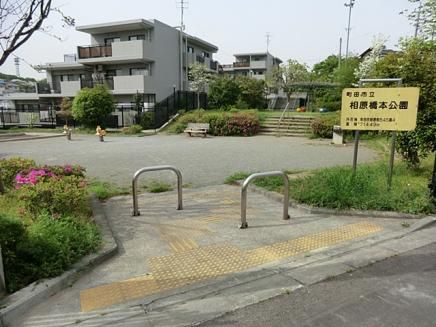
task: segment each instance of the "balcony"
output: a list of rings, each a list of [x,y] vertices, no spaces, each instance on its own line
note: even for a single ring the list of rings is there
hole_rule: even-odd
[[[75,81],[61,81],[60,85],[60,89],[62,96],[73,97],[74,97],[81,88],[81,81],[79,80]]]
[[[109,64],[151,61],[153,60],[153,47],[151,42],[143,40],[132,40],[128,41],[114,42],[109,45],[81,46],[78,47],[78,55],[79,59],[78,62],[82,64]]]
[[[129,75],[125,76],[114,76],[114,94],[134,94],[138,92],[141,93],[156,93],[153,77],[152,76],[138,75]]]
[[[80,82],[80,88],[92,88],[95,86],[100,85],[104,85],[110,90],[114,90],[114,79],[112,78],[107,78],[99,80],[85,79],[81,79]]]
[[[252,60],[251,63],[250,68],[255,69],[265,69],[267,68],[266,63],[266,61],[264,60]]]
[[[234,62],[233,65],[234,68],[249,68],[250,66],[250,62]]]
[[[111,57],[112,55],[112,49],[111,45],[103,45],[99,46],[90,46],[86,47],[80,46],[78,48],[78,54],[79,60],[82,59],[96,58],[103,57]]]

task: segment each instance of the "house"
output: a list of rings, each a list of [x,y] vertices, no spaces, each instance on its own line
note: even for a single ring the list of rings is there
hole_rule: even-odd
[[[258,53],[250,53],[234,54],[235,62],[232,64],[220,65],[220,73],[225,75],[236,76],[248,76],[257,79],[261,80],[265,80],[266,76],[273,71],[274,68],[279,66],[282,62],[282,60],[274,56],[268,52],[262,52]]]
[[[384,57],[389,54],[394,53],[396,53],[399,52],[391,49],[387,49],[386,46],[384,46],[381,52],[381,56]],[[369,47],[363,52],[359,55],[359,57],[362,61],[363,60],[372,52],[373,48],[371,47]]]
[[[7,95],[9,101],[13,101],[15,110],[28,110],[34,108],[55,108],[59,105],[63,97],[74,97],[80,89],[100,84],[106,85],[113,95],[118,107],[131,106],[135,93],[142,95],[144,108],[153,108],[155,104],[175,94],[176,90],[188,90],[189,84],[187,76],[190,65],[196,62],[202,63],[212,72],[218,73],[218,65],[213,59],[213,54],[218,51],[218,47],[208,42],[185,33],[181,37],[179,29],[170,26],[158,20],[135,19],[131,20],[81,26],[76,27],[77,31],[88,34],[90,38],[90,45],[79,45],[75,54],[64,55],[64,62],[52,62],[37,67],[41,70],[46,71],[47,83],[38,83],[35,94],[12,93]]]

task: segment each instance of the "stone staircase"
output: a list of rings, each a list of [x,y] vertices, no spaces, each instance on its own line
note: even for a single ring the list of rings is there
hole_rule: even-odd
[[[313,118],[305,116],[291,116],[283,118],[280,124],[280,117],[268,117],[263,121],[261,123],[260,128],[259,135],[286,136],[291,137],[302,137],[306,136],[311,133],[310,125]]]

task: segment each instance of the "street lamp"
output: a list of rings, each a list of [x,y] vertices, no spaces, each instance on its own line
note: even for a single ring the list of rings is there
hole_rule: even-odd
[[[349,8],[348,24],[347,33],[346,51],[346,59],[348,58],[349,52],[349,38],[350,34],[351,12],[353,7],[355,3],[355,0],[349,0],[349,3],[345,3],[344,6]]]

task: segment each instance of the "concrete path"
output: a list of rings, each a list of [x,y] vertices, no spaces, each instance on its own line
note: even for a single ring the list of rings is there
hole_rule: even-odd
[[[30,310],[16,322],[14,326],[183,326],[211,319],[224,313],[286,293],[290,293],[306,285],[310,285],[331,276],[347,272],[368,264],[373,260],[395,255],[400,251],[395,244],[388,248],[373,246],[382,241],[403,235],[405,230],[400,219],[342,217],[310,214],[298,209],[290,209],[291,220],[282,220],[282,204],[255,193],[249,193],[247,217],[249,228],[244,230],[238,228],[240,209],[240,190],[237,186],[217,186],[184,190],[184,210],[176,211],[177,198],[175,192],[141,195],[139,199],[141,216],[132,218],[131,197],[116,197],[105,203],[105,210],[121,250],[118,255],[84,275],[72,286]],[[419,239],[428,241],[428,235]],[[337,259],[344,254],[343,260]]]
[[[69,142],[64,138],[0,143],[0,157],[21,156],[31,158],[42,164],[79,164],[86,167],[89,175],[124,186],[130,186],[132,176],[135,171],[145,166],[162,165],[174,165],[182,171],[185,183],[200,186],[221,184],[226,177],[238,171],[251,172],[290,169],[308,169],[339,165],[351,165],[352,161],[353,145],[335,147],[325,140],[310,140],[306,138],[295,138],[262,136],[250,137],[209,137],[205,139],[200,137],[187,137],[183,135],[161,135],[138,137],[106,136],[104,143],[98,141],[97,136],[85,135],[73,135],[73,141]],[[175,183],[175,179],[170,172],[148,174],[140,179],[143,181],[149,179],[161,179]],[[359,162],[366,162],[376,159],[376,153],[362,146],[359,150]]]

